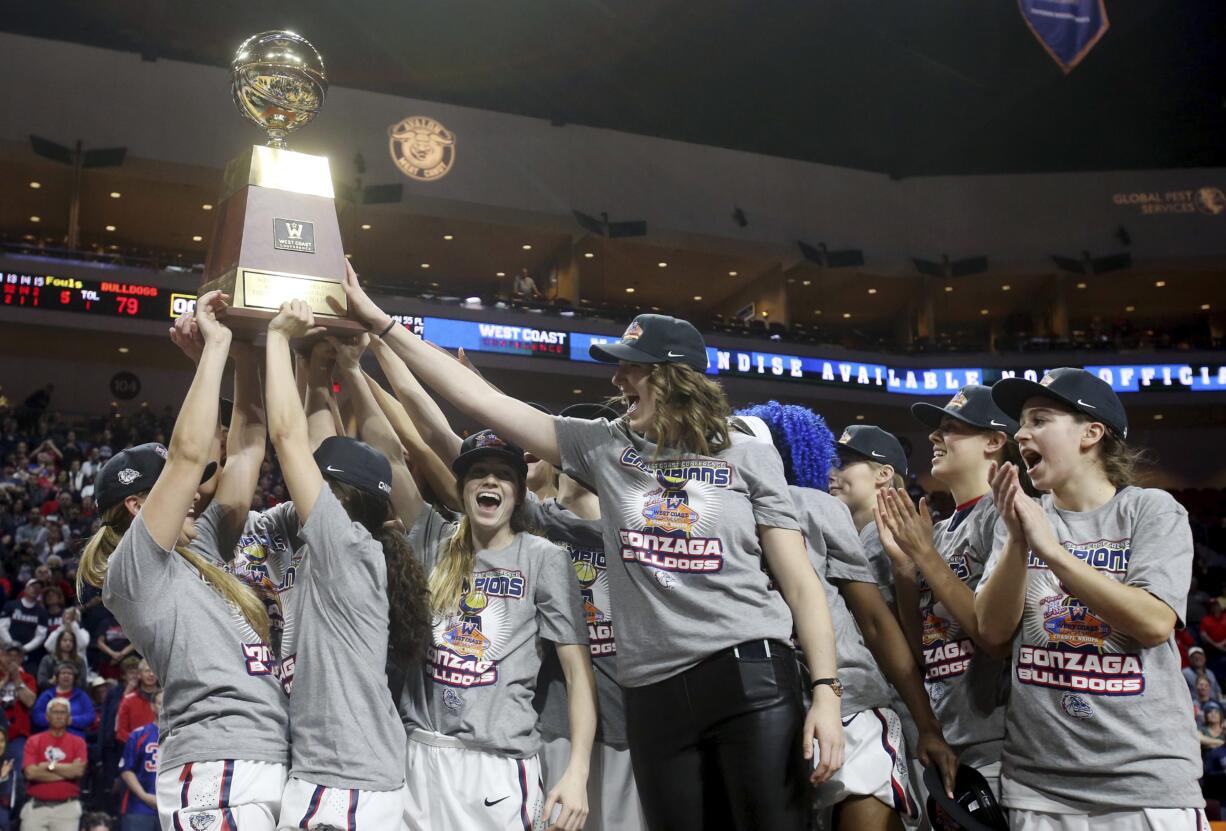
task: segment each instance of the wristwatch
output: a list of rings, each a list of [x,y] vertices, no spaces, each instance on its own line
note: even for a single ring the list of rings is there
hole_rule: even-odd
[[[844,691],[843,685],[837,677],[815,679],[810,686],[810,692],[814,691],[819,686],[826,685],[830,686],[837,698],[842,698]]]
[[[56,766],[56,764],[55,760],[50,760],[48,764],[48,771],[54,771]]]

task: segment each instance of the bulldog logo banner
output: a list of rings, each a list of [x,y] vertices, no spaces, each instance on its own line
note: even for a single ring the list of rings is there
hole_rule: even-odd
[[[1048,53],[1061,67],[1066,74],[1077,66],[1108,30],[1109,24],[1103,0],[1019,0],[1019,5],[1023,18],[1032,32]]]

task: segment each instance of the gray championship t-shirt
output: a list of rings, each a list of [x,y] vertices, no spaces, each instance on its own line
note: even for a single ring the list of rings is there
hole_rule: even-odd
[[[923,667],[926,687],[933,710],[941,724],[946,740],[957,752],[964,763],[977,767],[999,762],[1005,729],[1004,720],[1009,681],[1007,663],[978,650],[921,576],[919,580],[919,612],[922,630]],[[976,588],[994,547],[1003,544],[1006,533],[991,497],[988,493],[973,504],[936,525],[933,532],[933,545],[956,576],[972,590]]]
[[[236,759],[284,764],[289,760],[289,715],[287,698],[275,674],[275,659],[269,645],[261,640],[239,611],[214,590],[180,554],[163,549],[149,534],[139,514],[109,559],[102,595],[104,602],[162,682],[164,695],[160,720],[160,765],[164,770],[196,762]]]
[[[326,482],[299,533],[306,550],[298,567],[291,612],[296,625],[295,655],[285,658],[295,666],[290,704],[292,751],[291,776],[325,787],[385,791],[398,789],[404,784],[405,748],[403,729],[387,683],[389,608],[386,563],[382,547],[361,524],[351,519]]]
[[[1146,648],[1116,630],[1065,589],[1041,559],[1029,555],[1023,617],[1013,645],[1013,681],[1007,713],[1002,775],[1003,801],[1006,807],[1055,812],[1117,811],[1146,808],[1201,808],[1205,804],[1197,781],[1202,771],[1192,712],[1173,635],[1157,647]],[[1073,513],[1056,508],[1050,495],[1042,497],[1043,506],[1064,549],[1110,578],[1147,591],[1168,605],[1182,619],[1191,576],[1193,546],[1186,511],[1165,491],[1126,487],[1097,510]],[[1001,551],[997,549],[980,579],[980,589],[989,582]]]
[[[617,613],[618,679],[623,686],[642,686],[664,680],[690,668],[712,654],[742,642],[765,639],[788,642],[793,628],[790,611],[780,594],[770,588],[757,532],[757,525],[799,530],[779,455],[772,445],[735,432],[730,447],[714,456],[700,456],[661,448],[629,430],[624,421],[555,418],[554,426],[564,468],[595,487],[600,499],[611,594]]]
[[[399,707],[405,727],[443,733],[474,749],[515,758],[527,758],[539,753],[540,740],[533,700],[543,652],[558,644],[588,644],[588,628],[574,569],[566,552],[542,537],[520,532],[505,549],[477,551],[472,575],[457,612],[433,619],[433,638],[423,673],[409,673]],[[410,542],[428,574],[433,569],[456,528],[427,505],[410,533]]]
[[[601,521],[582,518],[565,509],[554,499],[542,501],[529,491],[525,503],[530,526],[568,553],[579,584],[581,604],[586,619],[599,708],[596,741],[621,749],[627,749],[624,695],[616,680],[616,645]],[[544,738],[569,738],[569,713],[565,678],[555,650],[546,650],[543,656],[534,705],[539,715],[539,728]]]
[[[790,490],[806,538],[809,556],[815,570],[822,580],[831,614],[837,651],[838,676],[844,687],[840,710],[844,719],[858,712],[873,708],[890,706],[890,689],[872,654],[865,644],[857,623],[838,589],[842,582],[861,582],[876,586],[877,580],[864,553],[848,507],[838,499],[820,490],[791,485]]]
[[[195,521],[197,537],[191,547],[218,562],[218,552],[223,552],[222,567],[250,586],[264,603],[270,622],[270,642],[274,656],[274,674],[279,677],[287,693],[292,690],[295,644],[295,631],[291,601],[299,567],[305,550],[299,538],[299,521],[292,502],[286,502],[262,512],[248,511],[239,539],[222,541],[222,512],[219,503],[213,502]]]

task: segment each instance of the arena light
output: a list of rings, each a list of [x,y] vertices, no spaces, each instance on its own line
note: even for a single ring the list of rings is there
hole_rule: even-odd
[[[28,186],[32,189],[40,189],[42,186],[40,182],[36,181],[30,181]]]
[[[209,203],[205,203],[201,205],[202,210],[209,211],[213,210],[213,205]]]

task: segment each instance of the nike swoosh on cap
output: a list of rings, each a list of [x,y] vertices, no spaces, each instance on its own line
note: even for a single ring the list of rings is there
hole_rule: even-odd
[[[667,351],[667,357],[672,358],[682,358],[686,356],[683,354],[675,353],[671,351]]]
[[[343,470],[335,468],[329,464],[325,467],[327,472],[344,472]]]
[[[884,454],[881,454],[876,451],[870,451],[872,456],[879,458],[885,458]]]
[[[1087,407],[1095,410],[1097,406],[1086,403],[1079,398],[1077,400],[1077,405]]]
[[[990,419],[990,426],[1006,427],[1008,425],[995,421],[994,419]]]

